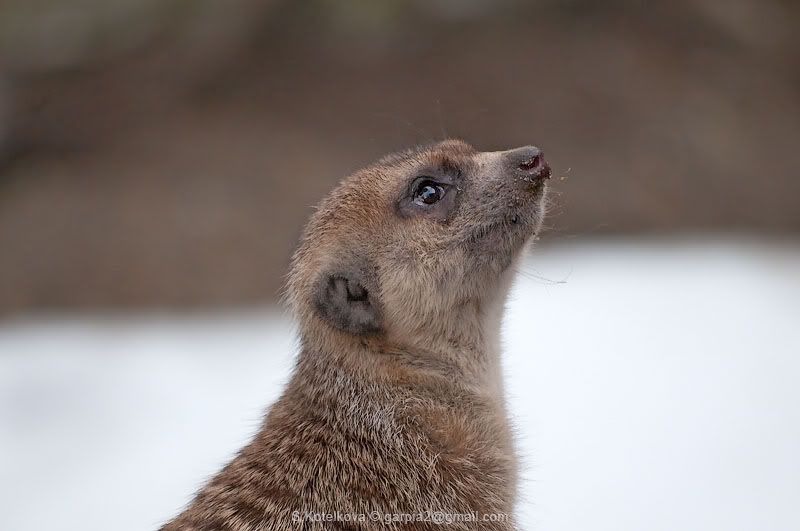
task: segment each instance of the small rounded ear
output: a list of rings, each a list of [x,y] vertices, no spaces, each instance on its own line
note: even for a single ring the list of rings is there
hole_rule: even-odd
[[[316,309],[320,316],[339,330],[357,335],[366,335],[381,332],[380,319],[380,313],[376,302],[367,287],[368,282],[364,275],[358,270],[354,270],[323,275],[316,288],[314,300]]]

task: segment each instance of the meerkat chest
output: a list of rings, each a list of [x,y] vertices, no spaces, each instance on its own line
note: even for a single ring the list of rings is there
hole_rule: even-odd
[[[508,510],[508,507],[499,507],[495,505],[501,499],[504,503],[514,499],[516,488],[516,457],[511,434],[502,407],[483,404],[478,407],[466,407],[441,404],[420,404],[406,408],[399,414],[400,420],[399,424],[405,426],[403,437],[406,441],[401,460],[415,468],[421,485],[434,485],[439,493],[448,493],[446,503],[474,510]]]

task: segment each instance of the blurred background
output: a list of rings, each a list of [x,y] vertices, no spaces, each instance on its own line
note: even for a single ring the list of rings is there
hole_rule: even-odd
[[[256,428],[262,410],[279,392],[294,353],[291,320],[276,305],[290,256],[310,209],[337,180],[387,152],[450,136],[463,138],[484,151],[536,143],[554,167],[553,208],[541,241],[523,271],[506,326],[513,408],[519,417],[522,453],[531,456],[521,510],[532,529],[798,529],[800,491],[800,393],[794,388],[800,375],[800,148],[800,3],[789,0],[677,0],[670,2],[555,0],[390,0],[386,1],[186,0],[4,0],[0,5],[0,491],[11,507],[0,515],[2,529],[107,528],[113,518],[117,529],[157,528]],[[540,323],[531,338],[531,315]]]

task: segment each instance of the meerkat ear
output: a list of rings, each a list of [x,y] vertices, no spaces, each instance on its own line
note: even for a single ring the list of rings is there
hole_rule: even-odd
[[[381,331],[379,310],[374,295],[370,293],[365,276],[359,271],[348,271],[323,275],[318,284],[315,295],[315,303],[316,309],[321,316],[337,329],[357,335],[365,335],[377,333]]]

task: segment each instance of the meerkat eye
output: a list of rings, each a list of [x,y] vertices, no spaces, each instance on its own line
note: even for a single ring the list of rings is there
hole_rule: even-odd
[[[431,180],[424,180],[418,183],[414,191],[414,202],[419,205],[431,205],[441,200],[445,194],[445,188],[441,185]]]

